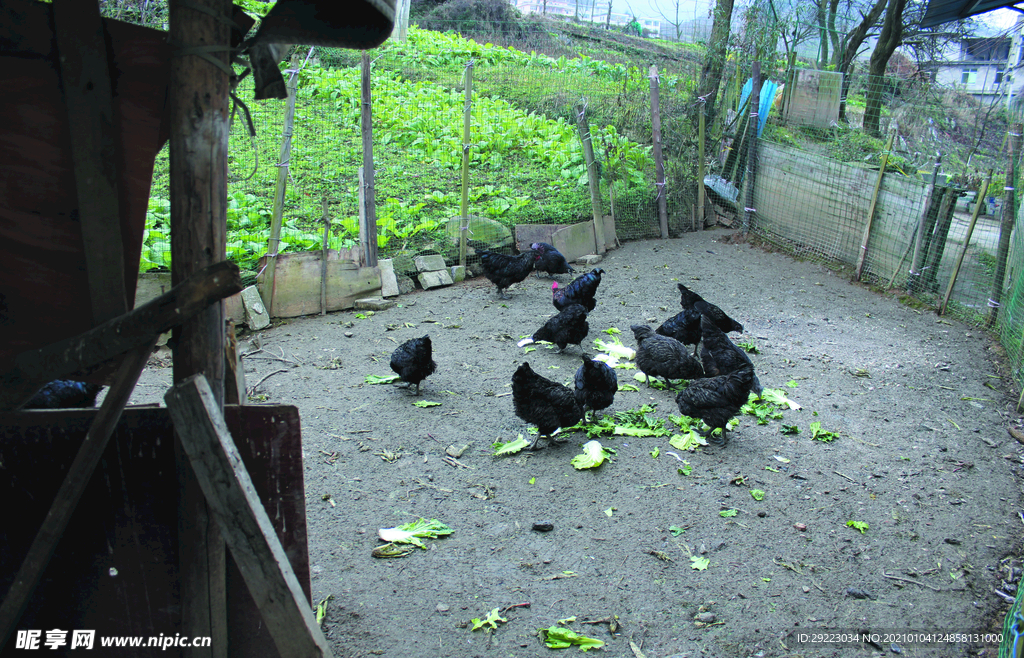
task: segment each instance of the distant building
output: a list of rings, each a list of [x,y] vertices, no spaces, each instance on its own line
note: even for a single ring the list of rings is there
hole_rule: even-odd
[[[1023,22],[1018,21],[1011,36],[997,36],[985,38],[965,38],[948,50],[943,59],[934,61],[922,67],[930,74],[932,81],[941,86],[955,88],[973,96],[983,103],[990,103],[999,101],[1008,102],[1021,95],[1024,90],[1024,71],[1019,70],[1023,64],[1020,31]]]
[[[603,8],[593,2],[581,0],[530,0],[515,0],[514,5],[524,14],[535,13],[553,16],[563,16],[574,17],[578,15],[581,21],[604,25],[608,23],[615,27],[621,27],[630,23],[634,15],[612,12],[609,20],[607,3],[603,3]],[[661,20],[656,18],[642,17],[637,17],[644,31],[644,35],[657,38],[661,36]]]

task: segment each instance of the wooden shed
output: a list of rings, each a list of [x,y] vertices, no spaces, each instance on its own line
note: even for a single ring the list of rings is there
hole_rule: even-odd
[[[227,0],[171,0],[169,33],[101,18],[98,5],[87,0],[5,0],[0,7],[0,76],[5,89],[0,116],[0,488],[10,510],[0,528],[0,654],[36,647],[63,653],[73,648],[103,649],[112,637],[141,638],[141,646],[119,646],[117,656],[150,656],[157,645],[170,656],[323,656],[332,654],[312,615],[309,584],[300,424],[293,406],[248,406],[225,381],[227,357],[222,299],[241,290],[238,268],[225,260],[227,144],[233,65],[244,52],[255,67],[258,53],[283,40],[368,49],[387,39],[395,16],[393,1],[279,0],[253,37],[242,41],[252,22]],[[132,311],[144,224],[155,155],[170,139],[173,290]],[[124,408],[159,334],[174,329],[174,386],[166,395],[167,407]],[[110,385],[99,409],[44,411],[18,409],[45,382],[66,376]],[[280,74],[273,49],[267,74]]]

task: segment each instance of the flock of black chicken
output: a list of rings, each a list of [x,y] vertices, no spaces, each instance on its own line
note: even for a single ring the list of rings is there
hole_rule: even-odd
[[[675,399],[681,414],[702,420],[711,427],[706,438],[719,447],[727,443],[726,424],[748,400],[751,390],[760,396],[762,388],[748,355],[725,334],[744,331],[741,324],[682,284],[678,284],[682,311],[654,330],[648,325],[631,326],[637,345],[635,363],[650,385],[650,376],[690,381]],[[538,427],[538,436],[529,445],[530,450],[542,447],[541,438],[553,441],[558,429],[577,424],[580,420],[611,405],[618,387],[616,373],[607,363],[591,358],[584,353],[572,389],[535,373],[526,361],[512,374],[512,394],[515,413],[519,418]],[[542,340],[555,344],[561,353],[571,344],[581,346],[589,333],[588,314],[596,308],[596,293],[605,270],[597,268],[574,279],[569,285],[561,288],[556,280],[552,284],[552,303],[558,312],[518,346]],[[548,243],[533,243],[530,250],[514,256],[478,248],[484,274],[496,286],[500,298],[509,299],[505,289],[526,279],[532,271],[545,272],[552,276],[574,272],[560,252]],[[435,370],[429,335],[402,343],[391,356],[391,368],[419,394],[420,383]],[[686,345],[694,345],[692,355]]]

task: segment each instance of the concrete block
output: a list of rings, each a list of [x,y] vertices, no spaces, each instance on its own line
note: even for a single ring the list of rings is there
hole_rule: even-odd
[[[259,330],[265,328],[270,325],[270,318],[268,313],[256,286],[249,286],[240,292],[245,311],[245,321],[251,330]]]
[[[399,294],[408,294],[416,289],[415,283],[411,277],[402,275],[396,277],[399,291]]]
[[[381,294],[385,297],[392,297],[400,294],[397,278],[394,269],[392,259],[384,259],[377,262],[381,272]]]
[[[418,279],[423,289],[429,289],[453,284],[452,278],[447,270],[440,270],[431,272],[424,272],[419,275]]]
[[[604,228],[605,244],[606,249],[615,249],[618,245],[617,235],[616,233],[614,217],[611,215],[605,215],[603,218],[604,223],[603,224]]]
[[[443,257],[439,255],[434,254],[432,255],[425,255],[417,256],[413,259],[417,272],[431,272],[445,269],[446,265]]]
[[[356,299],[354,302],[355,309],[366,310],[381,311],[395,306],[395,302],[392,300],[387,300],[380,297],[371,297],[367,298]]]
[[[589,254],[577,259],[576,263],[586,266],[591,267],[599,263],[603,260],[603,256],[595,254]]]
[[[406,274],[417,271],[413,258],[406,253],[395,254],[391,259],[395,273],[399,275]]]
[[[464,281],[466,277],[466,266],[453,266],[449,268],[451,277],[454,283],[458,283]]]
[[[562,227],[553,234],[551,244],[562,253],[568,262],[573,262],[585,255],[597,253],[593,221],[591,220],[566,227]]]
[[[553,233],[566,226],[562,225],[526,224],[528,225],[515,225],[515,234],[516,244],[519,251],[523,252],[530,249],[530,245],[536,242],[545,242],[553,245]]]
[[[501,222],[488,218],[470,215],[468,221],[468,239],[486,244],[490,248],[509,246],[513,243],[512,231]],[[451,217],[446,226],[446,232],[449,238],[455,243],[459,243],[461,232],[461,217]]]

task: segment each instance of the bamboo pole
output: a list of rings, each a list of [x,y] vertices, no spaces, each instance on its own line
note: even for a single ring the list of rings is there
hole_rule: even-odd
[[[883,181],[888,159],[893,145],[896,134],[895,127],[890,133],[885,149],[882,154],[879,172],[874,188],[867,215],[867,219],[862,239],[861,247],[856,268],[855,280],[860,282],[865,261],[870,234],[881,186]]]
[[[942,152],[937,154],[933,170],[933,175],[925,195],[917,229],[915,232],[916,238],[914,242],[913,257],[907,283],[908,293],[918,290],[913,277],[920,276],[920,269],[926,247],[926,231],[927,220],[935,192],[938,173],[941,167]]]
[[[656,184],[658,191],[657,197],[659,221],[662,239],[667,239],[669,235],[667,213],[666,187],[664,161],[662,149],[661,121],[659,99],[659,81],[657,65],[651,65],[649,71],[651,103],[653,150],[656,169]],[[599,218],[595,216],[595,223]]]
[[[896,267],[888,284],[887,289],[892,289],[898,274],[907,258],[910,254],[914,247],[919,226],[915,226],[908,245]]]
[[[364,219],[364,227],[367,238],[362,244],[366,267],[376,267],[378,258],[377,227],[375,204],[374,166],[372,132],[371,73],[370,57],[368,51],[363,51],[362,60],[361,83],[361,126],[362,130],[364,203],[365,210]]]
[[[928,244],[929,246],[926,257],[926,264],[922,269],[921,285],[923,289],[934,293],[938,293],[937,274],[941,263],[955,211],[956,199],[959,193],[951,187],[946,187],[939,207]]]
[[[326,315],[327,307],[327,270],[329,250],[330,220],[328,212],[328,201],[325,196],[322,200],[322,220],[324,224],[324,235],[322,245],[321,270],[321,280],[320,284],[321,300],[321,316]]]
[[[938,312],[940,316],[945,313],[961,267],[970,244],[971,237],[982,208],[984,205],[984,198],[987,193],[994,172],[990,168],[985,180],[979,189],[974,210],[967,229],[964,243],[961,249],[952,273],[942,302]]]
[[[745,234],[750,230],[751,219],[756,212],[754,205],[757,164],[756,160],[758,136],[761,77],[760,72],[760,62],[756,61],[752,63],[752,88],[749,103],[749,136],[745,181],[746,189],[743,224],[742,229]]]
[[[699,104],[698,137],[698,187],[697,220],[692,228],[695,231],[698,225],[703,231],[705,221],[706,211],[706,196],[704,181],[706,174],[706,157],[705,150],[706,128],[706,103],[701,100]]]
[[[288,93],[281,147],[272,213],[270,236],[268,241],[266,269],[262,281],[261,295],[267,308],[267,314],[273,318],[273,307],[276,267],[283,216],[283,209],[289,169],[291,145],[293,133],[298,73],[295,66],[296,62],[293,58],[287,86]]]
[[[602,254],[606,251],[600,193],[599,181],[590,130],[586,117],[586,102],[582,101],[577,104],[576,111],[577,124],[583,149],[588,175],[594,223],[596,246],[596,254]]]
[[[462,176],[460,218],[459,249],[459,263],[463,268],[466,264],[469,220],[468,213],[469,165],[470,152],[472,93],[473,60],[471,59],[466,65],[464,74],[465,78],[464,123],[462,159]]]
[[[1005,196],[1001,214],[1000,236],[997,255],[997,266],[992,291],[992,295],[989,300],[990,314],[985,326],[989,328],[993,326],[998,316],[1006,272],[1011,236],[1016,218],[1016,159],[1020,150],[1021,140],[1022,124],[1017,122],[1009,133],[1008,154],[1009,164],[1004,191]]]

